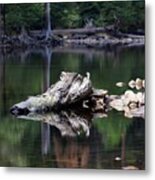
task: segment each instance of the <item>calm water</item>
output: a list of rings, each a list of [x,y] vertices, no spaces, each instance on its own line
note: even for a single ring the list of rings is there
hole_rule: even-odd
[[[25,51],[16,50],[10,53],[0,53],[0,98],[0,166],[45,167],[76,168],[120,169],[125,166],[135,166],[141,169],[145,169],[145,124],[144,119],[138,118],[129,119],[124,117],[122,113],[114,111],[109,112],[106,117],[89,119],[90,127],[90,137],[62,137],[58,129],[45,123],[31,120],[18,119],[10,115],[9,108],[14,104],[23,100],[32,95],[40,94],[46,90],[49,85],[57,81],[61,71],[75,71],[85,75],[86,71],[91,73],[91,77],[94,87],[108,89],[110,94],[119,94],[124,92],[125,88],[120,89],[114,85],[118,81],[127,82],[138,77],[144,78],[144,48],[138,47],[136,48],[104,50],[80,49],[65,49],[59,48],[51,49],[47,48],[43,49],[33,49]]]

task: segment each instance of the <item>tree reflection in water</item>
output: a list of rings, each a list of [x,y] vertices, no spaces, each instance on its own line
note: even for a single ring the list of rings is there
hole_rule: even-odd
[[[120,119],[114,122],[118,125],[113,127],[114,132],[108,131],[112,128],[107,126],[113,124],[110,116],[109,121],[107,124],[108,118],[105,113],[102,114],[102,118],[100,119],[102,113],[98,114],[93,114],[89,112],[75,111],[62,111],[58,113],[53,113],[39,114],[31,113],[26,116],[20,116],[17,118],[39,121],[46,123],[52,127],[52,135],[49,137],[54,151],[54,157],[45,157],[45,162],[52,161],[56,163],[56,167],[67,168],[103,168],[103,166],[111,168],[122,168],[129,164],[130,164],[130,160],[128,160],[128,156],[132,154],[134,160],[131,161],[134,166],[128,168],[144,168],[144,160],[142,160],[142,156],[140,156],[140,160],[135,157],[139,151],[136,151],[131,153],[126,141],[128,135],[127,132],[128,127],[132,126],[132,121],[125,121]],[[99,114],[100,123],[103,125],[98,124],[97,118]],[[95,127],[103,129],[101,131],[97,132]],[[116,139],[116,142],[111,139],[108,137]],[[108,150],[112,149],[112,153]],[[139,166],[139,161],[142,163]],[[120,160],[118,161],[117,155]],[[140,121],[144,121],[141,118]],[[118,145],[118,147],[115,151],[115,149]],[[106,144],[110,144],[107,146]],[[48,153],[50,154],[50,150]],[[110,135],[113,134],[113,136]]]
[[[40,127],[42,122],[38,123],[31,121],[16,119],[10,116],[8,110],[14,102],[19,102],[30,94],[34,95],[39,92],[42,93],[50,80],[50,85],[57,80],[58,76],[62,70],[75,71],[80,73],[84,73],[90,70],[94,87],[110,89],[111,93],[122,93],[121,90],[115,87],[115,83],[119,81],[128,82],[128,80],[138,77],[144,78],[144,50],[139,48],[132,49],[116,50],[107,51],[76,49],[64,49],[58,48],[52,50],[51,67],[49,65],[45,51],[45,49],[23,51],[17,50],[13,52],[5,54],[0,53],[0,79],[1,83],[0,94],[0,114],[1,118],[0,123],[0,165],[2,166],[59,167],[72,167],[116,169],[120,169],[124,166],[134,165],[140,169],[145,169],[145,158],[144,154],[145,144],[145,123],[143,119],[139,118],[126,119],[121,112],[112,111],[108,113],[108,117],[103,117],[91,114],[83,116],[74,112],[68,113],[64,112],[61,118],[67,119],[72,116],[72,121],[64,120],[74,136],[70,137],[66,134],[66,136],[62,136],[59,129],[60,125],[56,128],[52,125],[44,123],[48,128],[41,131]],[[73,118],[78,119],[78,125],[75,129]],[[50,79],[48,82],[49,74],[48,67],[50,68]],[[21,86],[21,82],[24,82],[24,86]],[[88,56],[91,52],[91,58]],[[50,114],[49,119],[52,119]]]

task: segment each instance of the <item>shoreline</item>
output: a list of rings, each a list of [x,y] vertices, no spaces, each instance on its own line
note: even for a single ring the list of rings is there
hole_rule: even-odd
[[[92,28],[88,29],[83,28],[79,29],[66,29],[58,30],[60,29],[54,30],[52,32],[47,39],[42,31],[30,31],[29,33],[25,32],[18,35],[9,36],[7,35],[1,35],[0,40],[0,49],[5,48],[19,48],[30,47],[49,46],[53,47],[58,46],[73,46],[83,47],[81,46],[96,48],[112,47],[119,46],[141,46],[145,45],[145,35],[129,34],[120,32],[116,32],[113,30],[106,29],[106,30],[102,28]]]

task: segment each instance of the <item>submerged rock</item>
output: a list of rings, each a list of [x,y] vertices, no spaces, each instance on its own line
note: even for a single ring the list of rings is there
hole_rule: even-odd
[[[129,81],[128,86],[133,89],[134,87],[135,89],[135,82],[136,81],[133,80]]]
[[[139,78],[137,78],[135,84],[136,82],[136,89],[139,90],[143,87],[143,83],[142,85],[143,80]]]
[[[118,87],[122,87],[126,84],[123,82],[117,82],[116,85]]]

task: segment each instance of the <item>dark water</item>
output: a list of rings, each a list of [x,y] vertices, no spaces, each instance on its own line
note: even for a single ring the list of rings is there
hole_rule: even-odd
[[[78,168],[120,169],[125,166],[134,166],[144,170],[145,166],[145,124],[144,119],[138,118],[129,119],[123,116],[123,113],[112,111],[107,114],[107,117],[91,119],[90,126],[90,133],[89,137],[62,137],[58,129],[47,124],[31,120],[17,119],[9,114],[9,108],[14,104],[23,100],[32,95],[40,94],[46,90],[49,85],[57,81],[61,71],[75,71],[84,74],[90,72],[94,87],[108,89],[110,94],[121,94],[125,89],[116,87],[115,83],[119,81],[127,82],[138,77],[144,78],[144,47],[133,48],[123,49],[119,48],[110,50],[74,49],[64,49],[60,48],[52,49],[47,48],[43,49],[33,49],[25,51],[17,50],[6,54],[1,52],[0,57],[0,145],[0,166],[42,167]]]

